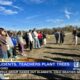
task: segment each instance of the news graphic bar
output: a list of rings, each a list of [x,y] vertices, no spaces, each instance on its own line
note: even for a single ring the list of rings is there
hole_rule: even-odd
[[[0,62],[0,68],[7,68],[13,70],[43,70],[41,69],[46,70],[54,70],[52,69],[57,70],[74,70],[74,68],[80,68],[80,62]]]

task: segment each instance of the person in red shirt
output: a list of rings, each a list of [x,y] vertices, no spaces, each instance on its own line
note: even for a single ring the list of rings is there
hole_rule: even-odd
[[[38,37],[40,44],[41,47],[43,44],[43,36],[41,32],[39,30],[38,35]]]

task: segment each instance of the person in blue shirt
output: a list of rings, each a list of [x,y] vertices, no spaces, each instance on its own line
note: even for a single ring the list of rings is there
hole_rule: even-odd
[[[17,37],[15,33],[13,33],[11,37],[14,47],[13,48],[13,55],[15,58],[16,54],[16,50],[17,42]]]

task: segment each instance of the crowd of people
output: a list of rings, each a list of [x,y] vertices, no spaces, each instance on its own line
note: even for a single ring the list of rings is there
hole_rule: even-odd
[[[0,58],[4,59],[11,58],[16,58],[17,56],[17,52],[15,51],[17,51],[21,54],[19,55],[25,56],[24,50],[25,48],[30,50],[28,51],[32,51],[32,49],[39,49],[44,46],[46,45],[46,34],[45,33],[40,31],[36,31],[36,29],[30,30],[24,33],[20,31],[18,32],[13,32],[4,30],[6,29],[0,28]],[[65,36],[64,31],[60,30],[56,30],[54,33],[56,42],[56,44],[60,43],[60,44],[64,43],[64,40]],[[73,40],[77,46],[78,43],[78,37],[80,37],[80,32],[79,34],[75,28],[72,33],[73,37]]]
[[[38,33],[34,28],[33,30],[29,30],[29,32],[27,32],[23,35],[25,36],[23,37],[26,42],[26,46],[28,49],[29,47],[31,51],[33,48],[38,49],[36,48],[40,48],[44,45],[46,45],[46,34],[41,32],[42,31],[38,31]]]
[[[44,45],[46,45],[46,34],[39,31],[37,33],[36,29],[30,30],[27,32],[24,33],[24,35],[21,31],[17,32],[6,31],[5,29],[1,28],[0,29],[0,58],[4,59],[11,58],[16,58],[17,56],[17,51],[16,53],[18,47],[19,53],[23,56],[25,56],[24,52],[24,48],[29,48],[30,50],[31,52],[33,48],[35,49],[39,49]]]

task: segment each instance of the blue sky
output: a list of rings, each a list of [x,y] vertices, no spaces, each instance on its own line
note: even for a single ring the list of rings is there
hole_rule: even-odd
[[[18,30],[26,30],[34,28],[49,28],[58,27],[62,27],[66,25],[78,25],[79,27],[80,23],[80,0],[0,0],[0,27],[3,27],[7,29]]]

